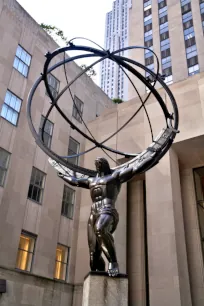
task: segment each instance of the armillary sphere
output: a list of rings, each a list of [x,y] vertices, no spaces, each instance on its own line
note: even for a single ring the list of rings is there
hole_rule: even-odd
[[[178,131],[178,126],[179,118],[177,105],[174,96],[164,81],[164,77],[159,72],[159,60],[155,53],[149,48],[137,46],[126,47],[112,52],[105,50],[96,44],[100,48],[95,48],[87,46],[73,44],[73,38],[66,47],[60,48],[51,53],[49,51],[46,55],[46,60],[44,66],[43,72],[34,84],[29,94],[27,108],[28,123],[33,136],[38,146],[50,157],[49,161],[58,171],[66,173],[66,175],[75,176],[78,178],[83,177],[92,177],[96,176],[96,171],[94,170],[81,167],[70,162],[70,158],[78,157],[91,151],[96,148],[100,148],[108,155],[107,151],[117,154],[128,159],[128,161],[111,169],[113,171],[125,167],[134,166],[138,174],[146,171],[156,165],[159,161],[169,149]],[[110,136],[101,142],[97,141],[89,130],[85,122],[81,119],[88,130],[89,134],[82,131],[69,119],[61,109],[58,102],[61,97],[68,89],[77,110],[78,110],[72,95],[70,87],[86,72],[97,64],[107,59],[115,62],[125,74],[134,88],[140,99],[141,105],[123,125]],[[142,152],[138,153],[134,153],[123,152],[106,146],[106,142],[122,130],[138,113],[143,107],[150,124],[150,120],[145,105],[151,95],[153,95],[161,107],[165,120],[166,125],[155,139],[152,136],[152,143]],[[87,150],[71,156],[60,156],[45,145],[44,138],[44,132],[45,126],[50,114],[54,107],[55,107],[65,121],[85,138],[93,143],[93,146]],[[67,84],[56,97],[53,96],[48,83],[48,74],[52,72],[59,67],[66,64],[78,59],[87,58],[93,58],[97,56],[97,60],[83,70],[72,80],[68,82],[66,71],[64,68]],[[51,104],[45,117],[40,135],[34,126],[32,119],[32,103],[35,93],[41,82],[44,82],[46,90],[51,100]],[[157,65],[157,71],[155,73],[142,64],[134,60],[120,55],[122,52],[134,49],[139,49],[150,50],[156,59]],[[144,101],[141,98],[137,89],[130,78],[131,74],[140,80],[150,91]],[[157,82],[162,86],[170,100],[173,111],[173,113],[170,113],[162,97],[155,87]],[[51,62],[57,55],[63,55],[63,59],[56,64],[50,67]],[[84,54],[68,57],[65,52],[80,51]],[[148,77],[143,76],[138,70],[138,68],[143,69],[148,75]],[[81,117],[79,110],[78,113]]]

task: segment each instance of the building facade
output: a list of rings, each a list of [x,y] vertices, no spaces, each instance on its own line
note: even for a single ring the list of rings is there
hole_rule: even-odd
[[[0,294],[0,305],[44,305],[72,305],[75,279],[75,267],[78,223],[81,191],[71,188],[58,178],[56,172],[48,163],[48,156],[39,149],[32,136],[28,126],[26,112],[28,94],[36,80],[42,72],[46,53],[59,47],[52,39],[15,0],[0,0],[0,37],[1,43],[0,56],[0,197],[0,278],[7,281],[6,293]],[[105,107],[116,107],[104,92],[85,74],[71,88],[75,101],[80,113],[78,113],[68,92],[60,99],[59,104],[68,117],[82,130],[86,131],[81,121],[81,115],[85,122],[95,119]],[[47,145],[62,156],[83,152],[85,146],[84,139],[75,131],[71,129],[55,110],[51,114],[45,127],[44,138]],[[45,115],[50,105],[50,101],[44,86],[40,84],[33,101],[32,114],[35,127],[40,133]],[[66,80],[62,66],[48,76],[49,85],[54,96],[66,86]],[[73,62],[66,66],[68,80],[72,79],[82,70]],[[78,159],[74,158],[72,162],[83,166],[83,155]],[[57,61],[61,61],[64,57],[58,57]]]
[[[194,74],[204,71],[203,29],[204,11],[204,5],[202,0],[197,1],[193,0],[174,0],[170,1],[160,0],[146,0],[142,1],[133,0],[132,5],[129,12],[130,16],[129,27],[129,44],[145,46],[154,51],[158,55],[160,66],[160,73],[165,74],[166,78],[166,83],[169,84],[183,80]],[[131,58],[136,59],[151,70],[156,71],[156,59],[149,50],[132,50],[129,55]],[[145,93],[146,87],[138,81],[136,84],[139,91]],[[135,95],[133,87],[129,86],[129,100]]]
[[[113,7],[111,11],[106,14],[105,29],[104,48],[107,50],[113,51],[121,49],[127,47],[129,44],[129,9],[131,6],[131,0],[117,0],[113,2]],[[128,100],[128,84],[127,79],[122,71],[117,64],[109,60],[104,60],[101,65],[101,76],[100,85],[104,92],[111,98],[119,98],[123,100]],[[120,55],[127,56],[129,52],[125,51],[121,51]]]
[[[120,192],[116,205],[120,218],[118,226],[114,235],[120,271],[128,274],[129,288],[129,306],[202,306],[204,302],[204,245],[203,241],[204,229],[204,96],[204,73],[199,73],[182,81],[171,84],[171,88],[178,105],[180,118],[179,129],[180,133],[176,137],[172,147],[154,168],[124,184]],[[108,141],[106,145],[126,152],[135,153],[143,151],[152,142],[148,123],[145,112],[141,111],[117,136]],[[102,140],[124,124],[140,106],[141,102],[137,97],[125,103],[118,105],[117,109],[113,109],[104,113],[98,118],[89,124],[89,128],[95,130],[95,137]],[[81,203],[78,236],[77,261],[75,279],[77,283],[82,283],[84,275],[89,271],[89,256],[86,233],[86,224],[90,211],[90,193],[83,189],[82,194],[83,199]],[[152,124],[154,138],[164,126],[165,128],[165,121],[161,110],[155,98],[151,96],[146,106]],[[89,156],[85,156],[84,166],[92,168],[92,160],[102,154],[99,149],[92,152]],[[158,89],[161,96],[166,97],[162,89]],[[111,155],[115,160],[121,162],[117,155]],[[90,148],[90,144],[86,143],[86,149]],[[111,167],[116,165],[110,160]]]
[[[182,2],[173,0],[166,5],[166,1],[138,1],[134,0],[130,9],[129,44],[144,45],[145,37],[152,36],[154,50],[161,60],[161,55],[164,50],[171,59],[162,62],[162,68],[171,72],[168,82],[177,102],[180,116],[179,133],[171,149],[153,169],[123,185],[116,204],[120,219],[114,238],[121,272],[128,273],[129,285],[129,306],[203,306],[204,302],[204,126],[204,104],[203,9],[203,1]],[[47,157],[36,145],[28,127],[26,115],[26,100],[31,87],[42,71],[46,52],[57,48],[56,44],[22,8],[15,0],[0,0],[0,35],[1,39],[0,60],[0,191],[0,280],[6,280],[7,287],[5,293],[0,294],[0,305],[12,306],[17,305],[42,306],[81,306],[83,281],[89,270],[89,258],[86,231],[91,203],[89,191],[71,188],[58,178],[53,168],[48,164]],[[117,106],[96,86],[88,76],[84,75],[72,88],[76,103],[95,138],[101,141],[126,122],[141,104],[132,89],[128,88],[129,95],[132,99]],[[48,146],[61,155],[70,154],[88,149],[90,145],[64,122],[55,110],[51,115],[46,127],[44,136]],[[150,144],[151,139],[146,115],[142,110],[125,129],[105,144],[122,151],[140,152]],[[40,86],[34,99],[32,112],[35,126],[40,132],[45,115],[50,103],[44,87]],[[155,135],[164,127],[164,120],[160,109],[154,98],[150,97],[146,107],[150,117]],[[84,132],[85,130],[71,99],[67,92],[60,100],[60,106]],[[62,67],[49,76],[49,85],[54,95],[67,85]],[[99,148],[72,162],[88,168],[93,168],[93,160],[98,156],[104,155]],[[80,70],[73,62],[67,66],[68,79],[72,79]],[[144,63],[149,56],[141,50],[130,53],[132,57]],[[160,38],[169,28],[169,48],[162,50],[165,45]],[[187,56],[186,40],[194,43],[192,57]],[[153,32],[145,36],[146,31],[150,23],[144,24],[151,19]],[[164,18],[168,18],[168,24],[160,27],[159,19]],[[135,81],[140,91],[146,96],[146,88]],[[193,27],[190,31],[190,36],[186,39],[184,31]],[[191,58],[197,68],[188,67]],[[118,156],[112,153],[112,158],[121,163]],[[161,95],[165,98],[163,90],[159,89]],[[116,166],[111,159],[110,166]],[[187,9],[188,16],[184,18]]]

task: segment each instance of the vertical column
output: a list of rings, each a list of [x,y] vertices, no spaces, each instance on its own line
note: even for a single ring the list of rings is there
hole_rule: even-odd
[[[171,53],[172,59],[173,79],[174,83],[184,79],[188,76],[188,73],[186,60],[186,56],[184,40],[183,28],[182,21],[181,9],[181,5],[180,1],[176,0],[170,0],[172,1],[167,1],[168,9],[169,30],[170,42]]]
[[[204,266],[203,261],[201,243],[200,238],[200,232],[197,212],[195,192],[193,173],[192,169],[184,169],[181,173],[181,179],[182,199],[184,204],[183,207],[185,225],[186,243],[188,253],[189,273],[191,284],[192,301],[194,306],[200,306],[204,305]]]
[[[204,71],[204,50],[203,46],[204,44],[204,40],[202,24],[200,8],[200,5],[201,1],[191,1],[192,12],[193,16],[193,21],[196,39],[196,43],[198,56],[198,60],[200,69],[200,72]]]
[[[185,240],[184,225],[180,185],[179,169],[177,157],[174,151],[172,150],[165,155],[158,165],[146,173],[147,216],[148,246],[149,277],[150,301],[150,306],[192,306],[191,298]]]
[[[143,184],[143,180],[134,180],[128,183],[128,196],[127,219],[128,220],[127,227],[127,266],[129,285],[129,306],[146,306],[146,290],[145,267],[145,248],[144,225],[144,207]]]
[[[116,208],[118,212],[119,216],[119,222],[116,230],[114,236],[115,244],[119,266],[120,273],[126,273],[126,262],[127,242],[127,238],[126,240],[127,234],[127,185],[126,183],[122,185],[116,204]]]
[[[132,2],[132,6],[129,12],[129,29],[128,31],[129,35],[128,39],[130,47],[131,46],[136,46],[134,45],[143,46],[144,44],[144,17],[143,12],[144,8],[143,5],[143,1],[139,1],[133,0]],[[138,50],[130,50],[127,56],[141,63],[144,64],[144,52],[143,48]],[[132,76],[132,74],[131,73],[130,77],[140,93],[141,94],[145,94],[145,87],[137,78]],[[136,97],[136,93],[132,85],[131,84],[128,88],[128,100],[132,99],[132,98]],[[144,75],[144,71],[138,68],[136,69]]]

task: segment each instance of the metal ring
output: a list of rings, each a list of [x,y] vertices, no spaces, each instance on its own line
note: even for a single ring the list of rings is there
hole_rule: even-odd
[[[172,129],[173,133],[169,139],[169,144],[172,143],[172,137],[175,138],[175,132],[178,128],[178,111],[175,99],[168,87],[159,75],[153,72],[143,65],[130,59],[116,55],[116,54],[126,50],[135,49],[148,49],[156,56],[158,66],[159,64],[158,59],[155,53],[151,49],[135,46],[121,49],[112,53],[84,46],[76,46],[72,44],[72,45],[62,48],[57,49],[53,53],[49,53],[45,56],[47,57],[44,67],[44,71],[42,75],[35,83],[29,94],[27,112],[29,125],[36,142],[44,152],[59,163],[75,172],[81,173],[83,175],[93,176],[97,173],[93,170],[87,169],[70,163],[47,147],[43,142],[41,137],[37,133],[32,122],[31,111],[31,106],[33,97],[36,90],[42,81],[44,81],[47,92],[52,102],[51,106],[45,118],[41,135],[43,135],[46,122],[54,106],[67,122],[83,136],[87,139],[94,143],[95,146],[84,152],[70,156],[67,156],[67,158],[77,157],[89,152],[97,147],[103,148],[117,154],[133,158],[133,161],[145,152],[134,154],[128,153],[115,150],[104,145],[104,143],[114,136],[131,121],[138,111],[137,110],[126,123],[119,129],[106,139],[100,143],[93,139],[83,132],[72,122],[68,118],[61,110],[57,104],[58,100],[67,89],[83,74],[91,67],[93,67],[96,63],[89,66],[83,71],[60,92],[56,99],[54,99],[50,90],[47,78],[48,73],[49,73],[60,66],[73,61],[76,59],[87,57],[101,57],[101,59],[97,61],[97,63],[108,58],[115,61],[116,63],[132,73],[145,84],[153,94],[159,103],[162,109],[167,122],[167,128]],[[171,101],[174,112],[174,118],[169,113],[165,104],[162,98],[156,89],[137,70],[132,67],[129,63],[141,68],[152,76],[154,80],[158,81],[166,91]],[[60,62],[49,68],[49,64],[54,57],[66,51],[70,51],[72,50],[78,50],[91,52],[91,54],[85,54],[69,58]],[[164,146],[160,151],[160,156],[166,147],[167,148],[166,142]],[[122,168],[121,166],[112,169]],[[157,158],[155,160],[159,158],[157,153]],[[144,106],[142,105],[139,110]]]

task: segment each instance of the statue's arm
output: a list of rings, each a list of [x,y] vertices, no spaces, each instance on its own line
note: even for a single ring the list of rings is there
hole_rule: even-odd
[[[122,183],[126,182],[131,179],[134,175],[133,167],[127,167],[129,168],[125,168],[119,171],[118,176],[119,181],[120,179],[120,183]]]
[[[85,178],[80,179],[74,178],[76,177],[68,176],[67,176],[59,172],[58,171],[58,176],[61,178],[67,183],[71,185],[76,187],[80,187],[84,188],[89,189],[89,183],[88,179],[83,179]]]
[[[139,173],[141,173],[147,169],[150,169],[153,163],[152,161],[152,157],[150,156],[149,156],[139,163],[136,162],[130,166],[127,167],[120,170],[118,174],[118,177],[121,183],[127,182],[129,180]]]

